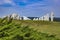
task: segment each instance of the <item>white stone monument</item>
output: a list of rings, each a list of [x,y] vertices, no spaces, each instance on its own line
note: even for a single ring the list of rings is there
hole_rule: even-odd
[[[39,20],[39,18],[35,18],[32,20]]]
[[[8,20],[11,18],[15,19],[20,20],[20,16],[18,14],[14,13],[10,15],[8,15]]]
[[[18,15],[18,14],[13,13],[12,15],[11,13],[11,18],[16,19],[17,19]]]
[[[25,16],[23,16],[23,20],[32,20],[30,19]]]
[[[51,21],[53,21],[54,15],[53,11],[52,13],[51,11]]]
[[[38,18],[40,19],[38,20],[42,20],[43,22],[43,16]]]
[[[49,14],[48,14],[44,15],[43,21],[44,20],[45,21],[49,21]]]

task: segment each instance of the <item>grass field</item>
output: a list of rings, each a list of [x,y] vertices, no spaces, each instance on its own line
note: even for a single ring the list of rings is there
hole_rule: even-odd
[[[21,26],[26,26],[27,25],[32,28],[34,28],[34,29],[44,33],[53,34],[55,34],[57,38],[60,38],[60,22],[54,22],[42,21],[35,21],[29,20],[21,21],[23,20],[17,21],[15,20],[16,23],[21,23],[23,25]]]
[[[3,21],[0,19],[0,40],[19,40],[20,37],[20,40],[55,40],[55,38],[57,38],[57,40],[59,40],[60,39],[60,22],[49,22],[49,21],[33,21],[33,20],[13,20],[8,22],[8,20],[4,20]],[[30,36],[26,37],[24,35],[28,34],[28,35],[30,35]],[[53,37],[54,39],[52,39]],[[41,32],[41,33],[38,33]],[[49,35],[51,35],[49,36]],[[15,37],[15,36],[17,36]],[[28,39],[28,38],[30,38]],[[29,28],[28,27],[29,27]],[[32,31],[31,30],[32,30]],[[35,30],[35,31],[34,30]],[[31,35],[30,34],[31,34]],[[40,34],[41,34],[41,35]],[[20,36],[19,35],[20,35]],[[51,36],[52,35],[52,36]],[[47,36],[47,37],[46,36]],[[41,38],[40,37],[41,37]],[[15,39],[16,38],[16,39]],[[40,38],[40,39],[39,39]]]

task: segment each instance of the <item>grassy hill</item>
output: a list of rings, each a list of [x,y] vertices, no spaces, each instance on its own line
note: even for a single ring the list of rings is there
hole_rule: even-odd
[[[55,22],[41,21],[37,21],[27,20],[23,21],[25,20],[14,20],[10,19],[8,22],[7,18],[3,18],[5,19],[0,19],[0,40],[60,40],[60,22]]]

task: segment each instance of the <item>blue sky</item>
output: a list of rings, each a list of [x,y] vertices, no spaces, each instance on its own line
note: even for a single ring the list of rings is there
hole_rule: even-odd
[[[20,15],[20,16],[24,16],[35,17],[40,17],[48,13],[51,14],[49,13],[54,12],[55,17],[60,17],[60,0],[0,0],[0,17],[14,13],[16,13]]]

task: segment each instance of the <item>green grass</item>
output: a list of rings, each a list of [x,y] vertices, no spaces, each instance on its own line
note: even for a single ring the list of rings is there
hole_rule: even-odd
[[[32,20],[11,20],[9,21],[7,19],[5,20],[5,19],[2,19],[0,20],[0,40],[60,40],[60,22],[49,22],[49,21],[32,21]],[[3,21],[2,20],[3,20]],[[2,22],[1,22],[2,21]]]
[[[60,38],[60,22],[54,22],[42,21],[34,21],[30,20],[24,21],[20,20],[22,21],[16,21],[15,19],[15,22],[19,24],[20,23],[23,25],[21,26],[26,26],[27,25],[32,28],[34,28],[34,30],[38,30],[40,32],[51,34],[55,34],[57,38]]]

